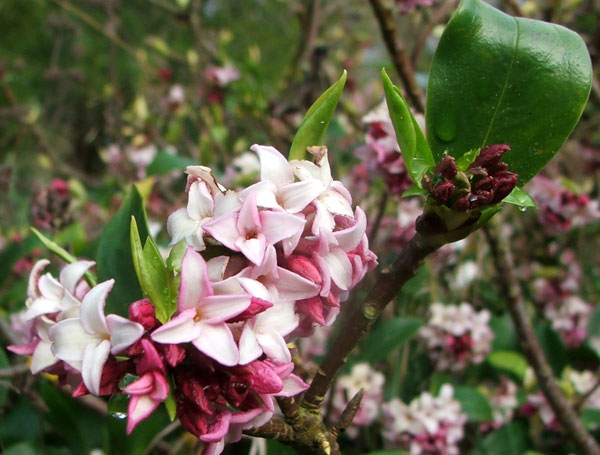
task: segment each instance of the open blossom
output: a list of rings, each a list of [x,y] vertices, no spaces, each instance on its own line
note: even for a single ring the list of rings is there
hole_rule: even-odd
[[[578,195],[563,186],[558,180],[554,180],[544,176],[538,175],[532,179],[528,190],[538,206],[538,217],[547,235],[553,235],[600,220],[600,208],[598,200],[591,200],[589,196],[585,194]]]
[[[341,376],[337,379],[333,393],[333,417],[334,421],[339,418],[346,407],[347,403],[351,399],[362,389],[364,393],[360,406],[355,416],[351,426],[346,429],[346,433],[351,437],[356,437],[358,433],[358,427],[371,425],[378,416],[383,396],[383,387],[385,380],[383,374],[375,370],[367,363],[360,363],[353,366],[350,374]]]
[[[425,455],[429,454],[448,455],[459,455],[458,442],[464,437],[464,428],[467,418],[461,411],[460,403],[453,396],[453,389],[451,385],[444,384],[436,398],[426,391],[411,401],[408,406],[398,398],[383,404],[384,422],[383,436],[387,447],[392,448],[405,448],[409,450],[411,455]]]
[[[430,308],[430,317],[426,325],[420,329],[419,334],[427,346],[429,354],[438,370],[446,370],[459,371],[465,368],[471,363],[481,363],[490,350],[493,333],[488,324],[490,313],[486,310],[476,312],[470,304],[464,303],[457,305],[444,305],[440,303],[433,303]]]
[[[487,422],[481,425],[481,429],[485,431],[499,428],[511,421],[518,406],[517,385],[509,379],[503,378],[500,384],[493,389],[489,390],[488,396],[489,402],[492,408],[493,418],[492,422]]]

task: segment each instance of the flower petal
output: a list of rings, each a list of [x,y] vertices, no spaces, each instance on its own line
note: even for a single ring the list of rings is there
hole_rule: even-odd
[[[275,244],[284,239],[297,237],[299,233],[301,234],[304,228],[305,220],[295,215],[279,212],[262,211],[260,214],[262,225],[262,233],[267,237],[269,244]],[[297,245],[293,245],[294,249]]]
[[[296,213],[301,211],[325,190],[325,186],[318,180],[310,180],[297,182],[286,185],[280,188],[278,192],[278,198],[286,211],[290,213]]]
[[[215,218],[211,221],[203,225],[203,230],[208,233],[219,242],[228,248],[234,251],[240,251],[235,245],[236,240],[240,237],[240,233],[238,231],[236,222],[237,218],[237,214],[233,213],[231,213]]]
[[[85,350],[82,363],[82,376],[84,383],[90,392],[95,395],[100,395],[100,384],[103,368],[110,351],[110,340],[104,340],[97,344],[88,344]]]
[[[333,248],[323,259],[327,265],[333,281],[341,290],[348,290],[352,282],[352,265],[345,252],[339,248]]]
[[[291,355],[284,339],[274,328],[261,328],[261,331],[257,335],[257,339],[262,348],[264,353],[270,358],[280,362],[291,362]]]
[[[359,245],[365,233],[366,227],[366,217],[363,211],[358,207],[356,207],[355,216],[355,224],[349,228],[334,232],[333,235],[337,241],[339,247],[343,249],[343,251],[347,252],[351,251]]]
[[[255,264],[260,266],[264,259],[266,251],[267,243],[267,238],[262,234],[258,234],[256,238],[252,238],[248,239],[240,238],[236,241],[235,245],[238,251],[242,252],[246,258]]]
[[[139,422],[140,422],[147,418],[158,406],[161,402],[153,400],[149,395],[135,395],[131,397],[128,407],[126,434],[130,435]]]
[[[243,237],[247,234],[261,232],[261,221],[256,201],[256,193],[249,193],[242,205],[238,215],[236,224],[240,237]]]
[[[144,327],[140,324],[115,314],[111,314],[106,317],[106,321],[110,335],[111,349],[111,353],[115,355],[126,349],[140,339],[144,332]]]
[[[299,377],[297,375],[291,374],[283,380],[283,390],[274,396],[291,397],[297,395],[307,390],[309,386]]]
[[[196,315],[196,310],[190,309],[181,313],[170,321],[157,329],[151,334],[152,340],[159,343],[168,344],[176,344],[189,342],[197,338],[201,332],[201,327],[193,320]]]
[[[217,410],[217,415],[213,416],[216,422],[211,428],[210,432],[203,434],[198,438],[204,442],[215,443],[220,441],[224,438],[227,433],[231,416],[231,412],[225,409]]]
[[[169,245],[173,245],[186,238],[186,242],[195,249],[202,251],[205,247],[202,238],[202,230],[199,229],[201,225],[199,221],[190,218],[185,208],[181,208],[172,213],[167,220],[167,230],[172,239]]]
[[[237,364],[239,360],[239,351],[229,327],[225,323],[217,324],[209,324],[200,322],[202,333],[193,342],[194,346],[203,353],[225,366],[232,366]]]
[[[198,312],[201,316],[203,321],[213,324],[223,322],[241,313],[248,308],[251,302],[251,295],[219,295],[202,298],[198,304]]]
[[[39,287],[38,285],[40,278],[42,272],[45,267],[50,264],[50,261],[46,259],[43,259],[36,262],[32,268],[29,276],[27,293],[28,297],[33,298],[40,297]]]
[[[319,286],[297,274],[286,269],[278,268],[279,278],[275,284],[279,295],[279,298],[283,300],[299,300],[309,298],[315,296],[319,293]]]
[[[104,314],[104,308],[106,299],[114,284],[114,280],[110,279],[95,286],[87,293],[82,302],[80,309],[80,317],[82,325],[88,333],[104,334],[108,335],[108,330]]]
[[[201,297],[212,295],[212,288],[208,275],[206,263],[201,255],[192,248],[187,248],[186,252],[182,260],[181,269],[181,281],[179,289],[178,307],[180,311],[192,308],[196,308],[198,302]]]
[[[48,367],[54,364],[59,360],[52,352],[51,346],[52,347],[51,343],[47,343],[41,340],[37,345],[33,353],[30,367],[32,374],[36,374]]]
[[[71,318],[60,322],[51,327],[49,331],[50,338],[53,341],[52,350],[55,356],[64,361],[73,361],[77,362],[83,360],[85,350],[89,344],[99,344],[100,338],[86,331],[78,318]]]
[[[212,216],[214,209],[214,202],[206,183],[197,180],[196,182],[192,183],[189,189],[188,196],[187,212],[190,218],[198,221]]]
[[[261,180],[273,182],[278,187],[288,183],[292,183],[294,180],[293,172],[286,158],[272,146],[264,146],[256,144],[249,148],[258,155],[260,161],[261,171]]]
[[[60,281],[61,283],[67,291],[74,295],[75,293],[76,286],[86,271],[96,263],[92,261],[78,261],[64,267],[60,273]]]
[[[249,323],[245,323],[239,342],[239,349],[240,357],[239,362],[242,366],[252,361],[257,359],[263,352],[262,347],[258,343],[253,329]]]

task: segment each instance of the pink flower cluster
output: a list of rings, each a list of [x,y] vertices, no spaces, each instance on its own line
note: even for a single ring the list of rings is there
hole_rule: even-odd
[[[357,412],[351,426],[346,429],[346,433],[353,439],[358,435],[358,427],[371,425],[378,416],[383,397],[383,387],[385,378],[383,374],[375,370],[367,363],[357,363],[351,370],[350,374],[340,376],[336,382],[333,397],[333,420],[336,421],[340,418],[349,400],[351,399],[362,389],[364,394]]]
[[[499,386],[489,392],[489,402],[492,408],[493,414],[493,418],[492,422],[482,424],[481,427],[482,431],[486,431],[498,429],[505,425],[513,419],[514,413],[518,406],[518,400],[517,393],[518,389],[516,384],[509,379],[503,378]]]
[[[587,338],[587,327],[594,306],[575,295],[579,289],[579,283],[581,275],[581,270],[572,250],[567,250],[561,255],[561,260],[566,267],[564,273],[552,279],[542,278],[535,280],[534,285],[536,289],[536,301],[543,308],[544,314],[552,324],[553,329],[560,333],[565,344],[569,347],[578,347]]]
[[[61,179],[53,179],[49,185],[38,192],[32,199],[31,210],[34,225],[40,229],[49,230],[54,230],[62,228],[71,221],[71,218],[68,209],[72,199],[72,195],[67,182]]]
[[[538,175],[530,182],[529,191],[538,206],[538,217],[546,233],[551,236],[568,230],[572,228],[595,222],[600,221],[600,209],[598,200],[591,200],[589,196],[585,194],[578,195],[566,188],[557,180]]]
[[[464,428],[467,418],[461,411],[460,403],[453,398],[453,389],[451,385],[444,384],[436,398],[426,391],[411,401],[408,406],[398,399],[383,404],[384,422],[383,436],[388,448],[405,448],[409,450],[410,455],[459,455],[458,443],[464,437]]]
[[[431,358],[435,364],[435,368],[442,371],[462,371],[471,363],[481,363],[491,349],[491,342],[494,335],[488,324],[490,317],[489,311],[485,310],[478,312],[468,303],[462,303],[458,305],[444,305],[440,303],[433,303],[430,308],[430,317],[427,323],[419,330],[419,335],[426,344]]]
[[[32,372],[51,371],[75,386],[74,397],[85,394],[108,395],[122,392],[131,396],[128,411],[128,434],[172,394],[182,426],[205,443],[204,454],[219,454],[226,442],[239,440],[242,430],[266,423],[274,412],[274,397],[296,395],[308,387],[293,371],[288,342],[295,337],[312,334],[315,325],[331,325],[348,293],[376,263],[376,256],[368,249],[365,214],[358,208],[353,212],[347,189],[331,177],[325,148],[312,149],[315,161],[287,161],[276,149],[257,145],[252,147],[261,163],[261,181],[239,192],[222,188],[208,168],[198,166],[188,167],[188,205],[169,216],[168,227],[174,243],[183,242],[189,244],[181,261],[177,312],[163,325],[156,318],[153,303],[146,299],[130,304],[128,318],[112,314],[105,316],[103,307],[115,281],[111,279],[90,288],[82,277],[94,264],[85,260],[64,267],[58,280],[42,272],[48,261],[43,260],[34,265],[30,278],[25,318],[27,336],[24,345],[10,347],[13,352],[32,356]],[[118,388],[127,374],[137,378],[122,389]]]
[[[404,164],[394,129],[389,114],[387,105],[384,101],[361,120],[369,126],[365,138],[366,144],[356,150],[356,155],[360,158],[367,170],[366,174],[376,174],[382,177],[390,193],[396,195],[400,195],[412,185],[412,181]]]

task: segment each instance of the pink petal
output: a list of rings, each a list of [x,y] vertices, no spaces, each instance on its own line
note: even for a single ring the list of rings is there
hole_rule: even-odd
[[[363,211],[357,206],[355,213],[355,222],[354,226],[333,233],[334,238],[338,241],[338,245],[343,251],[347,252],[351,251],[359,245],[364,235],[366,227],[366,217]]]
[[[261,218],[260,218],[256,202],[256,196],[254,193],[250,193],[245,200],[242,205],[239,212],[236,224],[238,231],[242,237],[250,233],[256,233],[261,231]]]
[[[97,345],[93,344],[89,344],[85,350],[82,363],[82,371],[81,371],[83,380],[90,393],[96,395],[100,395],[100,382],[104,365],[108,357],[110,350],[110,343],[108,340],[104,340]]]
[[[200,298],[214,294],[208,276],[206,263],[201,255],[192,248],[188,247],[182,260],[181,271],[181,281],[179,289],[178,308],[181,311],[196,307]]]
[[[318,295],[320,287],[309,280],[302,277],[301,276],[286,269],[278,268],[279,279],[276,283],[277,291],[281,300],[297,300],[304,299]]]
[[[170,321],[157,329],[151,334],[152,340],[159,343],[168,344],[176,344],[189,342],[197,338],[200,334],[202,329],[194,320],[197,310],[191,309],[181,313]]]
[[[292,397],[299,394],[303,392],[309,388],[308,384],[307,384],[299,377],[293,374],[291,374],[283,380],[283,390],[274,396]]]
[[[131,395],[142,395],[149,394],[154,388],[154,376],[150,373],[146,373],[137,380],[129,385],[123,389],[124,392]]]
[[[140,339],[144,333],[144,329],[142,325],[117,315],[111,314],[106,317],[107,328],[110,335],[111,349],[111,353],[115,355],[126,349]]]
[[[271,146],[263,146],[256,144],[249,148],[258,155],[261,167],[261,180],[273,182],[278,187],[288,183],[292,183],[294,180],[293,172],[286,158],[281,153]]]
[[[254,297],[256,297],[266,301],[270,300],[271,296],[269,292],[261,282],[248,278],[243,277],[239,277],[238,280],[240,284],[247,293]]]
[[[202,321],[213,324],[223,322],[233,317],[238,315],[248,308],[251,302],[251,296],[247,295],[219,295],[201,298],[198,304],[198,314],[201,315]]]
[[[41,274],[43,270],[46,266],[50,264],[50,261],[46,259],[43,259],[36,262],[32,268],[29,276],[27,294],[29,297],[34,298],[40,297],[39,288],[38,284],[40,279]]]
[[[295,182],[281,187],[278,192],[278,198],[287,212],[292,213],[297,213],[301,211],[320,195],[319,194],[326,188],[319,180],[309,180],[307,181]]]
[[[110,279],[95,286],[88,292],[84,298],[80,308],[80,314],[81,322],[86,331],[97,334],[108,334],[108,330],[104,314],[104,308],[106,299],[114,284],[114,280]]]
[[[267,237],[269,243],[273,245],[284,239],[295,238],[298,234],[302,232],[305,224],[305,220],[297,216],[287,213],[267,211],[264,211],[260,213],[263,228],[262,229],[263,234]],[[294,249],[297,245],[293,245]]]
[[[232,366],[237,364],[239,360],[239,351],[229,327],[224,323],[214,325],[200,322],[202,333],[193,342],[194,346],[203,353],[225,366]]]
[[[141,359],[138,364],[137,368],[139,373],[143,374],[153,370],[157,370],[165,373],[165,367],[163,362],[152,342],[146,339],[142,339],[141,342],[143,350],[143,354]]]
[[[264,259],[267,246],[267,239],[264,234],[259,233],[255,238],[245,239],[241,237],[235,242],[236,250],[242,252],[247,259],[257,265],[261,265]]]
[[[240,193],[240,197],[245,200],[251,192],[256,195],[256,205],[263,208],[282,209],[277,200],[276,193],[277,195],[277,188],[275,184],[269,181],[262,181],[249,186]]]
[[[161,402],[153,400],[153,399],[146,395],[135,395],[131,397],[128,407],[128,418],[126,430],[127,435],[130,435],[139,422],[140,422],[147,418],[158,406]]]
[[[238,215],[234,213],[230,213],[211,220],[213,221],[208,222],[202,226],[203,230],[208,233],[219,242],[228,248],[234,251],[240,251],[235,245],[236,240],[241,237],[237,227],[236,221]]]
[[[229,423],[231,418],[231,412],[226,410],[219,410],[215,416],[216,422],[212,427],[210,432],[203,435],[198,438],[204,442],[214,443],[223,439],[227,433],[229,427]]]

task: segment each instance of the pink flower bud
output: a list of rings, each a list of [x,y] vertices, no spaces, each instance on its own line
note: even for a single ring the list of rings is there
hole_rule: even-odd
[[[477,167],[488,169],[498,163],[504,153],[510,150],[510,148],[508,145],[500,144],[494,144],[486,147],[482,149],[479,155],[476,159],[471,166],[472,168]]]
[[[149,299],[143,299],[132,303],[129,307],[128,311],[129,313],[129,319],[142,325],[144,329],[149,331],[155,327],[158,323],[155,317],[155,310],[153,305]]]
[[[448,180],[452,180],[458,173],[458,169],[456,165],[454,157],[450,156],[445,156],[440,162],[436,169],[436,173],[440,175],[444,178]]]
[[[440,204],[445,204],[448,200],[454,191],[455,187],[453,183],[449,181],[442,181],[436,186],[431,194],[434,199]]]
[[[293,255],[287,259],[287,268],[293,272],[309,280],[318,285],[321,285],[323,280],[320,270],[317,266],[312,260],[305,256],[301,255]]]

